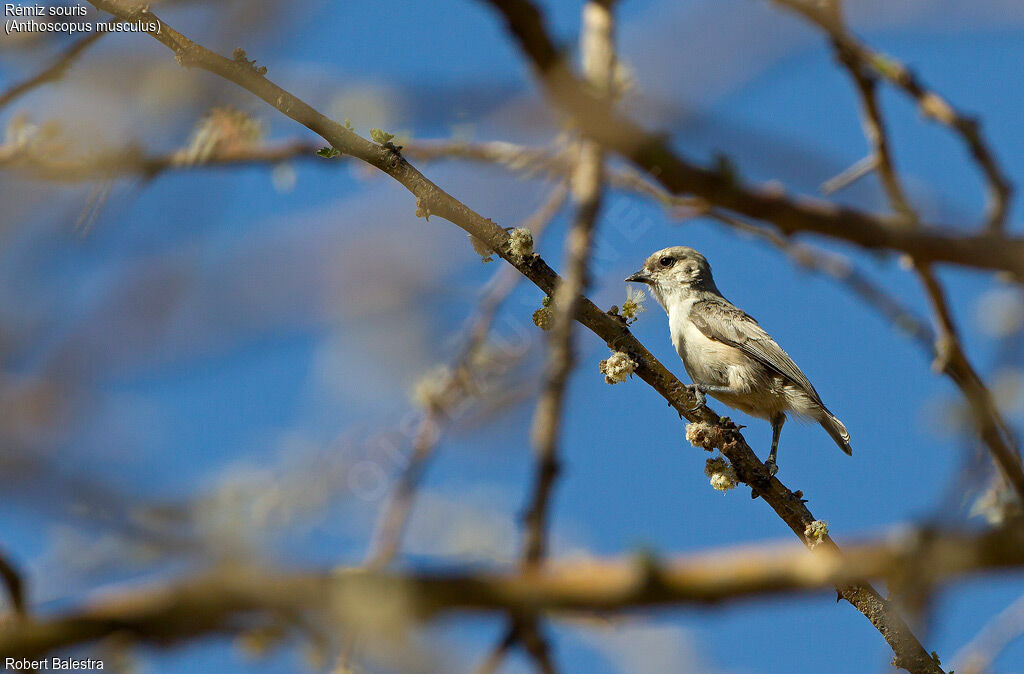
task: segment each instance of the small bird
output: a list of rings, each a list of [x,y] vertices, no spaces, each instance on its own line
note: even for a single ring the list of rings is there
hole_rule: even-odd
[[[841,421],[828,410],[810,382],[789,356],[754,319],[724,298],[715,284],[709,263],[700,253],[690,247],[676,246],[657,251],[649,257],[642,268],[624,280],[649,285],[655,298],[668,314],[672,341],[692,381],[699,408],[705,404],[705,394],[709,394],[730,407],[771,422],[773,434],[770,455],[765,464],[770,474],[777,473],[777,453],[780,434],[788,411],[801,418],[817,421],[847,455],[852,455],[849,433]]]

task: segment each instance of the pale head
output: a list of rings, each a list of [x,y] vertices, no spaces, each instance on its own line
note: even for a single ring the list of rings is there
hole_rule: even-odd
[[[673,246],[658,251],[649,256],[640,270],[625,279],[628,282],[644,283],[651,287],[652,293],[664,308],[677,298],[689,297],[694,291],[705,291],[720,294],[714,282],[709,264],[703,255],[691,248],[683,246]]]

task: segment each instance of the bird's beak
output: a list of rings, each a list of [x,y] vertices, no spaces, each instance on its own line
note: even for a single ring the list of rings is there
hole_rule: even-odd
[[[625,282],[631,282],[642,283],[650,285],[653,280],[647,271],[642,269],[625,278]]]

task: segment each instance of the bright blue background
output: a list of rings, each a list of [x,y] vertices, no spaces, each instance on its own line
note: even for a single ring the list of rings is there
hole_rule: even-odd
[[[141,538],[126,502],[187,503],[261,470],[267,485],[288,484],[289,471],[316,475],[336,450],[363,467],[373,483],[401,467],[379,438],[408,416],[407,390],[425,370],[457,352],[456,327],[474,308],[475,291],[498,267],[480,264],[461,232],[445,221],[415,219],[413,199],[399,186],[344,162],[296,161],[294,190],[276,191],[267,168],[175,173],[150,183],[117,182],[87,232],[73,227],[91,189],[8,182],[0,194],[23,205],[5,214],[0,314],[5,327],[3,374],[12,381],[52,381],[68,404],[50,426],[10,435],[9,498],[0,505],[4,549],[26,566],[45,610],[71,604],[89,588],[156,577],[199,563],[187,553],[155,566],[116,553]],[[623,301],[623,279],[655,248],[686,243],[708,256],[724,294],[756,317],[794,357],[853,435],[854,458],[839,453],[820,429],[790,423],[783,433],[780,478],[806,497],[840,543],[913,521],[965,517],[958,495],[949,496],[964,445],[942,422],[958,395],[910,342],[840,285],[797,269],[776,250],[705,221],[673,222],[647,201],[613,192],[607,199],[591,296],[603,307]],[[522,62],[484,2],[307,3],[253,26],[233,21],[246,14],[167,8],[161,18],[224,54],[240,44],[285,88],[367,133],[372,125],[432,138],[545,142],[553,133]],[[619,8],[621,49],[642,97],[635,114],[673,133],[681,152],[703,159],[724,150],[750,179],[778,179],[805,193],[866,154],[853,92],[820,38],[795,19],[755,2],[624,0]],[[562,447],[566,469],[555,491],[553,530],[557,554],[628,555],[642,548],[669,555],[772,539],[793,540],[783,522],[742,488],[724,495],[710,489],[702,472],[705,455],[685,443],[682,423],[642,381],[607,387],[596,370],[607,349],[589,333],[579,333],[580,367],[572,381]],[[865,672],[885,667],[891,653],[862,615],[825,595],[671,611],[602,626],[555,623],[555,655],[566,672],[697,671]],[[170,54],[145,36],[115,36],[86,55],[67,81],[24,98],[3,115],[29,110],[37,122],[56,116],[83,143],[98,124],[105,139],[167,150],[183,144],[195,119],[211,104],[233,104],[265,121],[274,140],[310,135],[226,82],[177,69]],[[1022,10],[990,1],[967,13],[950,2],[931,2],[919,12],[859,8],[853,23],[872,44],[908,63],[955,104],[982,115],[985,131],[1015,183],[1024,183]],[[478,511],[494,545],[458,561],[516,555],[515,521],[532,471],[528,431],[540,349],[535,342],[525,364],[526,398],[482,427],[460,422],[444,439],[423,487],[442,512]],[[915,201],[931,220],[974,229],[981,220],[982,186],[960,143],[888,89],[883,96],[899,162]],[[359,563],[382,499],[356,488],[346,463],[309,527],[283,526],[254,542],[270,559],[302,566]],[[454,196],[505,226],[514,226],[542,202],[547,188],[499,169],[448,162],[420,168]],[[939,594],[926,644],[948,661],[989,619],[1024,591],[1020,577],[974,579]],[[213,640],[170,651],[144,651],[154,672],[291,671],[306,666],[293,648],[251,661],[229,643]],[[974,328],[978,299],[999,284],[983,273],[942,269],[969,351],[986,374],[1019,365],[1015,340],[999,343]],[[462,618],[431,628],[428,640],[458,669],[478,660],[503,628],[498,619]],[[454,553],[436,540],[466,523],[439,514],[440,523],[413,519],[407,563],[437,565]],[[881,284],[923,314],[927,309],[914,279],[895,262],[824,242],[853,256]],[[529,318],[541,294],[524,285],[509,299],[496,331],[512,339],[538,338]],[[664,363],[682,375],[661,310],[652,301],[633,331]],[[575,39],[580,4],[548,2],[548,19],[566,43]],[[20,79],[44,61],[45,45],[31,58],[0,51],[3,83]],[[81,538],[72,549],[96,552],[96,569],[74,570],[58,552],[70,526]],[[870,177],[836,197],[864,208],[885,208]],[[238,552],[209,529],[185,527],[210,556]],[[557,267],[565,210],[537,247]],[[1016,644],[999,659],[999,671],[1021,671],[1024,645]],[[750,444],[767,452],[769,427],[746,419]],[[103,490],[108,506],[82,513],[85,488]],[[154,90],[182,97],[170,110],[147,107]],[[516,655],[508,670],[529,666]]]

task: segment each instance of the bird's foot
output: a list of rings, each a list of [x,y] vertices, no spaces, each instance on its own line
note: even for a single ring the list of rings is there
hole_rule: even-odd
[[[706,406],[706,397],[704,392],[699,385],[694,385],[685,387],[693,394],[697,401],[696,405],[687,411],[694,412]]]
[[[777,474],[778,470],[777,464],[775,460],[771,458],[765,461],[765,467],[769,475],[773,477]]]

